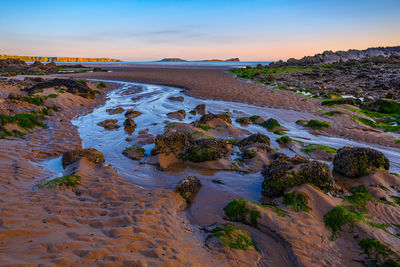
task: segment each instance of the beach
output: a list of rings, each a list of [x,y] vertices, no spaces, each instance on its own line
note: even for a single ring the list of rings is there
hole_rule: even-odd
[[[113,67],[101,66],[109,72],[89,72],[77,74],[57,74],[43,77],[49,80],[56,78],[79,81],[88,79],[87,85],[95,97],[89,98],[80,91],[68,91],[64,85],[52,85],[37,94],[45,97],[46,108],[57,106],[45,118],[46,127],[36,127],[23,137],[1,139],[0,246],[0,266],[35,266],[41,264],[52,266],[101,265],[109,266],[361,266],[363,252],[349,233],[336,241],[331,239],[331,232],[324,224],[324,215],[336,206],[345,205],[341,191],[335,191],[334,196],[329,195],[320,187],[302,183],[294,189],[310,196],[310,212],[295,212],[282,204],[282,197],[258,207],[257,202],[265,195],[261,186],[266,163],[275,161],[277,150],[289,155],[296,166],[311,164],[311,160],[320,160],[332,166],[333,154],[316,151],[308,154],[302,150],[310,144],[332,144],[336,150],[345,145],[371,147],[385,153],[390,160],[392,172],[399,169],[398,155],[400,146],[393,134],[376,130],[351,120],[353,114],[351,110],[333,118],[322,114],[339,108],[321,106],[321,100],[236,77],[226,69],[215,68]],[[39,108],[33,104],[9,98],[9,93],[20,93],[22,88],[31,88],[45,81],[33,82],[23,76],[2,80],[0,87],[2,110],[6,113],[28,112]],[[208,230],[216,222],[221,228],[228,221],[249,232],[256,245],[243,250],[225,246]],[[168,134],[175,134],[185,132],[187,145],[216,145],[218,155],[216,160],[202,162],[189,158],[181,162],[178,152],[168,150],[180,145],[169,140]],[[382,168],[361,178],[360,182],[373,190],[374,196],[389,199],[400,183],[398,178]],[[370,217],[377,223],[398,224],[399,209],[392,205],[372,201],[367,203]],[[374,237],[389,245],[398,254],[398,238],[379,228],[371,232],[370,226],[359,223],[356,233],[358,239]],[[61,169],[61,156],[65,152],[83,148],[94,148],[104,153],[105,163],[94,162],[90,156],[83,156]],[[243,197],[252,200],[245,203],[245,209],[257,211],[256,224],[250,221],[250,215],[234,221],[226,210],[228,204]],[[174,189],[183,178],[198,176],[203,187],[187,201]],[[80,177],[79,187],[41,188],[37,184],[60,175],[75,175]],[[332,126],[317,130],[304,128],[299,121],[324,120]],[[337,184],[349,193],[355,181],[337,173],[333,176]],[[261,127],[269,117],[276,119],[281,125],[274,131]],[[127,157],[125,151],[128,146],[144,152],[139,160]],[[140,112],[134,115],[133,133],[127,134],[128,110]],[[301,141],[283,145],[277,140],[283,133]],[[114,119],[111,130],[99,126],[100,120]],[[257,122],[239,123],[238,118],[256,116]],[[202,103],[209,114],[221,114],[207,118],[198,108]],[[103,81],[107,87],[99,87],[98,80]],[[309,158],[298,161],[297,156]],[[53,159],[57,166],[49,164]]]

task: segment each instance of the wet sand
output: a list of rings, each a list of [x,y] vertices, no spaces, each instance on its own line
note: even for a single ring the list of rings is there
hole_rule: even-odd
[[[392,134],[380,132],[367,127],[352,120],[352,116],[359,114],[342,109],[342,107],[332,108],[320,105],[320,100],[309,98],[296,93],[277,89],[272,87],[254,83],[236,78],[226,70],[177,68],[159,68],[153,67],[149,68],[137,67],[106,67],[113,72],[99,73],[90,73],[78,74],[78,77],[149,83],[179,87],[185,89],[186,94],[197,98],[221,100],[246,103],[274,108],[299,111],[308,113],[312,116],[317,116],[319,120],[326,121],[332,124],[332,127],[322,131],[322,134],[330,136],[337,136],[355,141],[400,148],[400,144],[393,141],[399,138]],[[332,117],[319,115],[334,109],[342,110],[345,114]]]

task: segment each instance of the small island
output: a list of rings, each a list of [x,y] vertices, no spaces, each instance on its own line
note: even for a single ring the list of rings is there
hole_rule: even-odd
[[[224,60],[217,59],[201,60],[197,61],[199,60],[190,61],[178,58],[165,58],[158,61],[159,62],[240,62],[240,59],[238,58],[232,58]]]

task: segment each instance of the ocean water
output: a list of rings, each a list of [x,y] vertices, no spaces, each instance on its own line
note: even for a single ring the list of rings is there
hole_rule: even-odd
[[[94,65],[94,64],[111,65],[121,66],[149,65],[149,66],[153,65],[176,66],[200,66],[221,67],[242,68],[247,66],[251,66],[253,67],[259,64],[265,65],[270,63],[272,61],[253,61],[231,62],[224,62],[226,61],[218,62],[213,62],[195,61],[173,62],[148,61],[146,62],[138,61],[125,61],[121,62],[87,62],[87,64]],[[85,62],[75,62],[72,64],[85,64]],[[58,64],[66,64],[61,62]],[[73,63],[68,63],[71,64]]]

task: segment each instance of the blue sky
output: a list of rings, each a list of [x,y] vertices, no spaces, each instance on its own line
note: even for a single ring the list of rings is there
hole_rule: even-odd
[[[2,13],[0,17],[0,53],[28,55],[97,57],[110,57],[128,60],[153,60],[166,57],[178,57],[188,59],[203,59],[239,57],[243,60],[270,60],[304,56],[327,50],[346,50],[352,48],[362,49],[373,46],[385,46],[400,45],[400,0],[313,1],[253,0],[242,1],[206,0],[196,1],[170,0],[124,1],[126,0],[102,1],[87,0],[83,1],[45,1],[1,0]]]

